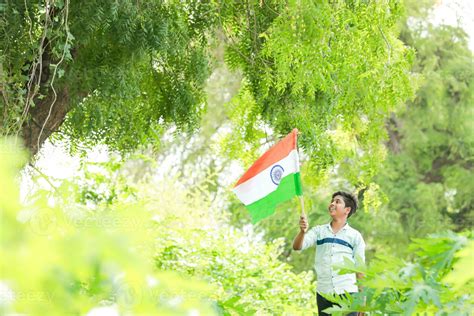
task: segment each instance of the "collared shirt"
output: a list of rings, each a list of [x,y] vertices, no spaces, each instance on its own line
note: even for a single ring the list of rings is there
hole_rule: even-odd
[[[365,243],[360,233],[346,223],[344,227],[334,234],[330,224],[320,225],[312,228],[305,234],[303,242],[302,250],[312,246],[316,246],[316,250],[314,267],[317,277],[317,291],[321,293],[342,294],[346,291],[349,292],[357,292],[356,277],[355,273],[339,275],[339,270],[332,265],[342,265],[345,257],[356,264],[356,256],[365,263]]]

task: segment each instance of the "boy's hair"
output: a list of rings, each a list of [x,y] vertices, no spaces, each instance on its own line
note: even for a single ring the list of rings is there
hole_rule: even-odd
[[[350,207],[351,208],[350,213],[349,213],[347,218],[348,218],[355,213],[357,209],[358,203],[356,196],[350,193],[342,191],[338,191],[333,194],[332,197],[333,198],[338,195],[343,197],[344,202],[346,207]]]

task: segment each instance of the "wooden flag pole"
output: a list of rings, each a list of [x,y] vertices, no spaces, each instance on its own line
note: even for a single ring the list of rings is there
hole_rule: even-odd
[[[301,214],[299,214],[303,217],[307,217],[306,216],[304,209],[304,200],[302,195],[300,196],[299,197],[301,205]]]
[[[300,216],[302,217],[306,217],[306,216],[304,208],[304,202],[303,195],[300,195],[299,197],[301,205],[301,211]],[[301,133],[298,129],[297,131],[297,135],[301,135]],[[298,151],[298,147],[297,145],[297,149]],[[298,162],[299,164],[299,161]]]

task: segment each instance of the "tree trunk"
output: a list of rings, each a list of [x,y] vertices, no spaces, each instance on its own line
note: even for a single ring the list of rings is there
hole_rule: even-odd
[[[47,96],[36,104],[36,106],[29,111],[30,116],[22,127],[22,136],[25,145],[33,157],[37,153],[45,141],[51,134],[59,129],[60,125],[64,122],[66,115],[70,109],[70,99],[68,89],[65,87],[56,92],[56,97],[52,90],[50,90]]]
[[[402,136],[399,130],[400,126],[400,122],[399,121],[394,113],[391,113],[390,117],[386,122],[386,126],[388,133],[389,138],[386,144],[387,148],[389,149],[391,153],[395,154],[399,154],[401,151],[401,142]]]
[[[60,126],[64,121],[67,113],[70,109],[70,97],[67,85],[60,85],[51,83],[52,77],[50,66],[53,63],[57,64],[58,61],[53,61],[52,56],[50,51],[51,45],[47,38],[43,43],[42,52],[39,65],[41,66],[36,69],[31,80],[35,85],[39,85],[38,89],[39,93],[31,92],[30,98],[34,100],[35,106],[28,109],[28,117],[22,127],[22,136],[25,147],[30,151],[32,158],[37,153],[47,138],[54,132],[58,130]],[[31,87],[30,91],[35,91],[35,87]],[[40,99],[41,94],[44,97]],[[53,89],[52,84],[56,87]]]

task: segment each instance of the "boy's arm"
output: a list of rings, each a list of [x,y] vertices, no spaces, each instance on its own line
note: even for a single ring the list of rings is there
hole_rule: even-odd
[[[293,249],[296,250],[301,250],[303,245],[304,238],[305,232],[301,230],[295,238],[293,244]]]
[[[301,250],[303,246],[304,239],[305,233],[306,232],[308,228],[308,224],[306,216],[301,216],[299,221],[300,231],[296,237],[295,238],[293,244],[293,249],[296,250]]]

